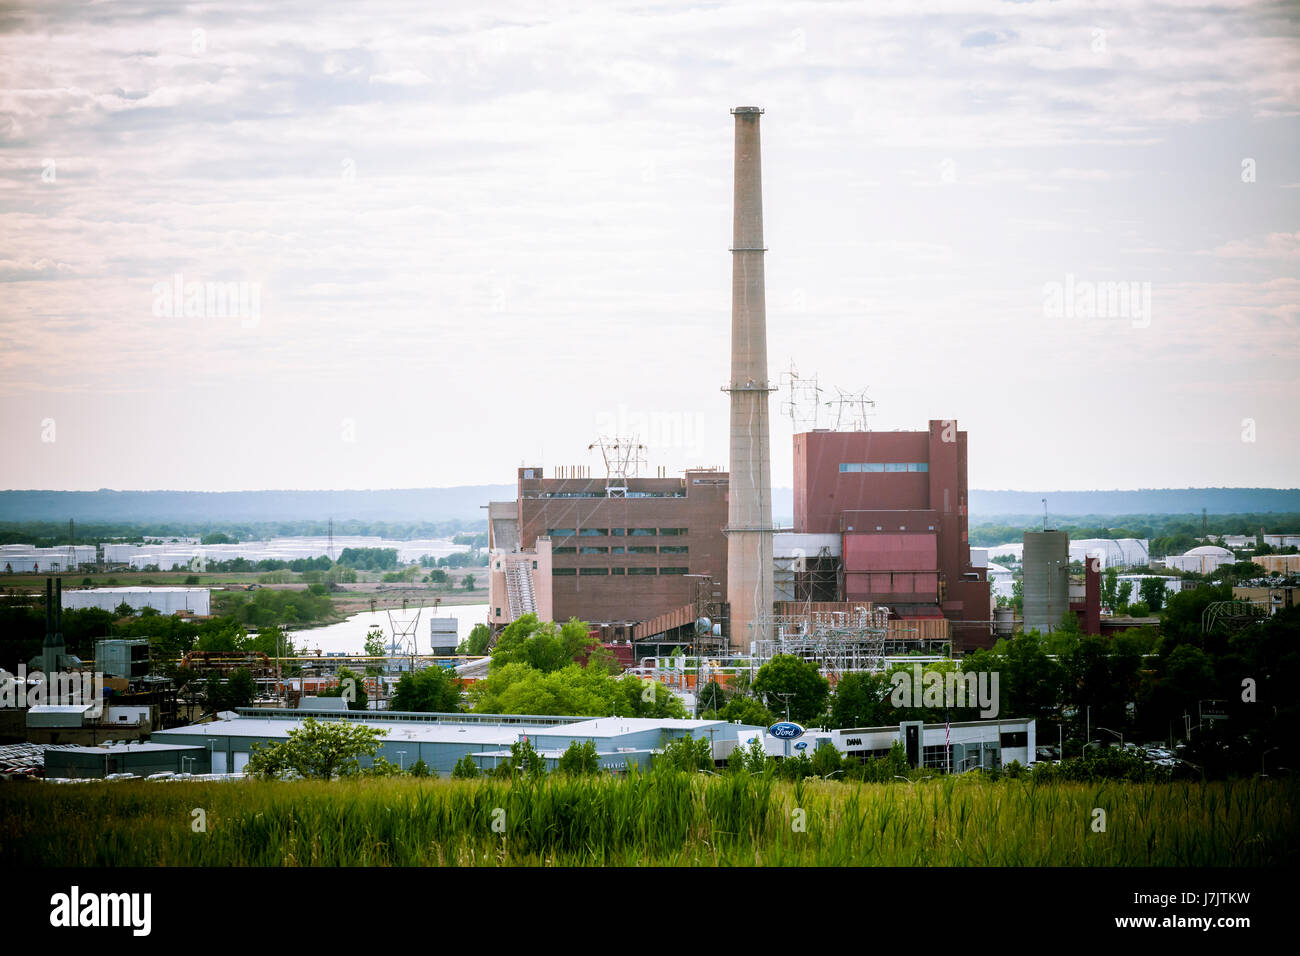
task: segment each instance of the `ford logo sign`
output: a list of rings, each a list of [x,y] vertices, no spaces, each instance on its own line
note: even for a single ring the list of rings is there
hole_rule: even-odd
[[[772,724],[768,729],[769,734],[779,739],[794,739],[803,735],[805,731],[804,728],[796,723],[785,721]]]
[[[806,741],[800,741],[794,745],[794,748],[801,751],[807,748],[808,745]]]

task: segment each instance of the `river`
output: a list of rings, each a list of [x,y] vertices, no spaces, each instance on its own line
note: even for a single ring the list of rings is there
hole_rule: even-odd
[[[324,654],[336,653],[363,654],[365,637],[372,626],[380,626],[386,643],[390,640],[392,631],[388,613],[382,610],[362,612],[337,623],[314,628],[289,631],[289,635],[299,653],[314,653],[318,649]],[[467,604],[441,607],[436,615],[441,618],[456,617],[458,622],[457,630],[460,641],[466,639],[475,624],[487,622],[488,604]],[[416,632],[418,640],[417,649],[420,653],[428,653],[430,645],[430,631],[428,620],[433,614],[432,609],[425,608],[420,614]],[[400,621],[414,618],[413,609],[405,612],[395,611],[393,616]]]

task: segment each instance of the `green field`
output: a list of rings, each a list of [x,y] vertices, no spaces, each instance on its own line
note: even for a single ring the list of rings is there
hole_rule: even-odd
[[[1294,865],[1300,858],[1293,814],[1300,788],[1293,780],[1144,784],[1035,784],[1031,781],[948,778],[910,784],[788,783],[745,775],[634,774],[626,779],[549,777],[537,782],[365,779],[319,782],[154,783],[0,784],[0,866],[686,865],[1251,866]],[[207,832],[194,832],[195,809],[204,810]],[[1105,832],[1094,832],[1097,807],[1105,811]]]

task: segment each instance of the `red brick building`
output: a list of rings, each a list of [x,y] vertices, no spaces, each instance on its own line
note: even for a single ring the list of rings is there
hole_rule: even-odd
[[[537,551],[539,538],[549,540],[549,580],[537,580],[544,568],[517,561],[522,589],[533,588],[537,609],[549,604],[554,621],[576,617],[601,628],[605,638],[631,638],[631,626],[681,608],[697,600],[697,575],[711,576],[708,597],[725,601],[727,565],[726,537],[728,473],[703,469],[688,470],[682,477],[630,478],[614,489],[605,477],[543,477],[543,468],[519,468],[517,501],[491,504],[490,541],[494,563],[510,564],[510,556]],[[494,626],[509,623],[521,608],[510,608],[510,585],[503,573],[499,583],[494,572],[489,614]]]
[[[794,532],[799,533],[833,533],[841,535],[841,597],[847,601],[868,601],[889,606],[896,616],[921,618],[942,616],[951,622],[954,647],[986,646],[990,640],[990,595],[984,569],[971,566],[968,536],[967,435],[952,421],[930,421],[928,431],[864,432],[816,431],[794,435]]]

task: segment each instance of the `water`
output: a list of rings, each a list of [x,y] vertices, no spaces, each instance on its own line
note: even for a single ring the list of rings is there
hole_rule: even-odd
[[[313,628],[289,631],[290,636],[299,654],[315,653],[318,648],[323,654],[335,653],[363,654],[365,638],[370,628],[377,625],[383,632],[386,645],[391,639],[392,630],[388,613],[382,610],[360,612],[339,623]],[[476,624],[487,622],[488,604],[468,604],[440,608],[437,617],[457,617],[459,639],[464,640]],[[417,650],[421,653],[428,653],[430,645],[430,631],[428,621],[433,615],[432,608],[421,611],[417,630]],[[398,620],[413,618],[414,609],[403,612],[394,610],[394,618]]]

